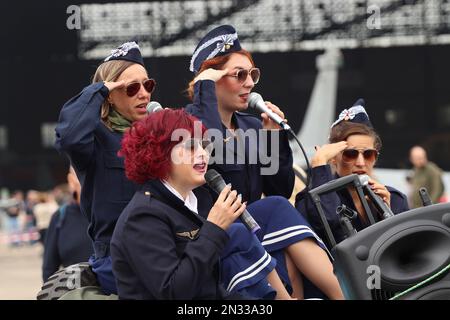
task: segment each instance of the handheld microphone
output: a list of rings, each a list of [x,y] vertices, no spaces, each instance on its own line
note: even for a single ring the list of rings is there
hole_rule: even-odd
[[[215,191],[216,191],[219,195],[226,186],[225,182],[221,175],[214,169],[209,169],[205,175],[205,179],[208,185]],[[252,233],[256,233],[261,228],[246,209],[245,209],[240,216],[243,223]]]
[[[255,109],[262,113],[266,113],[269,117],[272,120],[282,127],[285,130],[289,130],[292,128],[287,124],[285,123],[281,117],[268,108],[263,99],[261,95],[255,92],[251,92],[249,96],[248,103],[248,107]]]
[[[148,114],[155,112],[157,112],[163,110],[163,108],[159,102],[155,101],[152,101],[147,104],[146,109]]]
[[[377,195],[372,190],[369,185],[369,179],[370,179],[368,175],[359,175],[359,178],[365,194],[369,196],[377,209],[378,210],[382,213],[383,219],[386,219],[394,216],[394,215],[388,205]]]

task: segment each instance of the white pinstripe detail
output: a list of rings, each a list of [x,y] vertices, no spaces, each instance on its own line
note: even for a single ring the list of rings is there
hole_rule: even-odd
[[[305,229],[312,231],[309,227],[297,225],[298,226],[294,226],[279,230],[275,232],[269,233],[265,235],[264,234],[263,240],[265,240],[279,235],[285,233],[292,231],[292,230]]]
[[[232,279],[229,284],[226,291],[230,291],[239,283],[254,276],[270,263],[271,259],[272,259],[270,255],[266,252],[265,252],[264,256],[259,260],[255,263],[243,271],[236,274]],[[253,270],[250,274],[246,274],[251,271]],[[257,266],[260,265],[259,267]]]

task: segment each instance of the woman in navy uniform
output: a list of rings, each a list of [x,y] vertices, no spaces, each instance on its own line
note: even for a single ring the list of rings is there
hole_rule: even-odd
[[[125,158],[126,177],[143,186],[135,194],[119,218],[111,242],[111,251],[114,273],[116,277],[119,297],[123,299],[221,299],[250,297],[269,298],[276,294],[278,298],[286,299],[290,297],[274,269],[275,261],[263,248],[256,237],[240,223],[233,223],[246,208],[240,197],[229,185],[221,192],[216,202],[213,202],[208,190],[200,186],[205,183],[204,175],[207,170],[209,155],[207,146],[210,142],[194,135],[194,122],[199,121],[181,109],[175,110],[168,109],[152,114],[144,120],[136,122],[124,137],[121,153]],[[184,135],[174,136],[176,130],[184,130]],[[229,283],[224,279],[233,279]]]
[[[242,49],[235,29],[229,25],[223,25],[214,29],[201,39],[192,56],[190,68],[196,75],[186,91],[194,103],[187,106],[187,111],[200,119],[210,133],[214,130],[218,134],[213,134],[215,149],[214,162],[210,165],[221,174],[226,182],[231,184],[249,204],[248,210],[262,228],[256,234],[267,251],[281,263],[277,264],[277,271],[286,283],[292,283],[295,297],[303,297],[302,281],[298,271],[314,283],[330,298],[343,298],[342,293],[336,278],[333,273],[331,263],[327,255],[325,246],[311,229],[306,221],[287,200],[291,195],[294,184],[293,158],[286,132],[280,131],[278,125],[263,114],[262,121],[254,116],[240,112],[248,108],[248,95],[260,78],[260,70],[256,68],[250,53]],[[263,161],[258,152],[264,147],[271,151],[270,165],[275,164],[275,171],[269,174],[264,172],[271,166]],[[284,119],[284,115],[276,105],[266,102],[268,107]],[[262,192],[268,197],[261,200]],[[279,151],[273,151],[275,147],[279,147]],[[223,157],[217,155],[221,150]],[[250,139],[246,141],[247,132]]]
[[[364,100],[360,99],[349,109],[343,110],[331,128],[329,143],[320,147],[316,147],[316,152],[311,161],[312,171],[312,189],[340,177],[352,174],[364,174],[370,177],[369,183],[374,193],[381,197],[385,203],[389,206],[394,214],[400,213],[409,210],[406,196],[395,188],[381,184],[373,178],[373,169],[381,148],[381,139],[374,129],[364,108]],[[353,222],[354,227],[358,232],[369,225],[367,215],[354,188],[350,188],[321,195],[321,203],[337,243],[345,239],[345,233],[340,223],[340,218],[336,212],[337,207],[343,204],[352,210],[356,210],[357,215]],[[296,195],[296,207],[308,220],[319,235],[324,236],[324,229],[315,206],[307,195],[304,189]],[[371,212],[377,212],[372,205]],[[381,216],[376,216],[377,221],[381,220]],[[335,173],[331,172],[333,167]]]
[[[89,261],[104,292],[108,294],[117,292],[112,271],[109,244],[118,217],[138,187],[125,177],[123,159],[117,156],[123,133],[135,121],[143,118],[147,115],[146,108],[156,84],[154,80],[149,78],[137,42],[126,42],[111,53],[97,69],[91,85],[84,88],[79,94],[68,101],[62,108],[56,130],[56,148],[67,155],[79,178],[82,186],[81,201],[82,212],[87,215],[89,222],[89,234],[94,244],[95,253]]]

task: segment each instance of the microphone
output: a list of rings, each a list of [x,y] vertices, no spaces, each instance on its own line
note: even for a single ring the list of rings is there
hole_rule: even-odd
[[[155,101],[152,101],[147,104],[146,109],[148,114],[155,112],[157,112],[163,110],[163,108],[159,102]]]
[[[426,188],[424,187],[423,187],[419,189],[419,195],[421,199],[423,206],[425,206],[432,205],[433,203],[430,197]]]
[[[285,130],[289,130],[292,128],[287,124],[285,123],[281,117],[268,108],[263,99],[261,95],[255,92],[251,92],[249,96],[248,103],[248,107],[255,109],[262,113],[266,113],[269,117],[272,120],[282,127]]]
[[[383,219],[386,219],[394,216],[394,215],[388,205],[377,195],[372,190],[369,185],[369,176],[367,175],[359,175],[359,179],[362,186],[365,194],[369,196],[373,202],[376,208],[382,213],[383,217]]]
[[[219,194],[220,194],[226,186],[225,182],[221,175],[214,169],[209,169],[205,175],[205,179],[210,188],[211,188]],[[252,233],[256,233],[261,228],[246,209],[245,209],[240,216],[242,222]]]

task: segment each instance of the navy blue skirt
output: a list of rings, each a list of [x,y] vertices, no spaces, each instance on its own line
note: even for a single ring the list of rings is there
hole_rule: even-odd
[[[331,255],[323,242],[312,229],[309,224],[305,219],[292,205],[286,198],[279,196],[269,196],[251,204],[246,208],[261,228],[256,235],[265,249],[271,256],[277,260],[276,270],[289,291],[290,289],[290,283],[287,270],[284,253],[284,249],[293,244],[308,238],[313,239],[328,255],[331,259]]]
[[[267,275],[276,267],[276,261],[264,248],[257,237],[252,233],[241,223],[233,223],[226,232],[229,234],[230,239],[221,255],[221,279],[224,286],[229,293],[236,292],[259,299],[273,299],[277,292],[271,287],[267,280]]]

